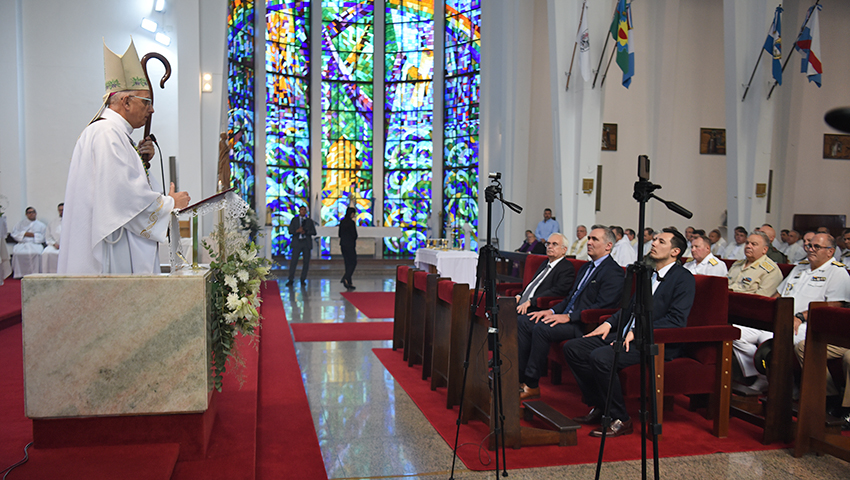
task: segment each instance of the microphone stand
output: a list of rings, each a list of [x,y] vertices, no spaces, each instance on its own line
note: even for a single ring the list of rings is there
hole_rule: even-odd
[[[661,434],[661,425],[658,425],[658,409],[656,393],[656,375],[654,357],[658,355],[658,346],[654,344],[652,307],[653,303],[651,275],[655,268],[644,262],[642,247],[638,249],[638,260],[633,264],[628,266],[623,294],[621,315],[614,343],[614,355],[602,419],[602,434],[596,469],[595,479],[599,480],[608,428],[611,420],[609,414],[612,392],[620,353],[623,348],[623,327],[629,325],[632,314],[635,322],[633,348],[637,347],[640,354],[640,405],[642,468],[642,479],[646,480],[647,468],[647,426],[653,443],[653,466],[655,480],[660,478],[657,436]],[[650,198],[654,198],[679,215],[689,218],[693,216],[691,212],[672,201],[667,201],[652,193],[662,187],[651,183],[648,179],[648,157],[647,160],[646,175],[640,175],[639,181],[635,182],[633,197],[639,204],[639,232],[643,233],[645,228],[645,207]],[[633,277],[635,282],[634,302],[629,313],[629,296]],[[647,412],[647,396],[651,401]],[[648,377],[650,385],[645,384]]]
[[[508,476],[505,454],[504,419],[502,396],[501,359],[498,318],[498,307],[496,296],[496,258],[499,252],[492,244],[492,204],[497,199],[516,213],[521,213],[522,207],[511,202],[504,200],[499,180],[501,173],[490,173],[492,184],[485,189],[485,199],[487,203],[487,228],[486,245],[479,250],[478,273],[471,308],[471,315],[475,314],[482,298],[485,300],[485,315],[490,320],[489,340],[493,353],[489,366],[492,370],[492,414],[497,416],[493,433],[495,441],[495,471],[498,475],[500,466],[499,449],[501,444],[503,469],[502,476]],[[453,451],[452,466],[449,479],[453,480],[457,454],[460,427],[463,411],[464,400],[473,335],[474,323],[470,322],[467,345],[463,367],[464,374],[462,383],[455,441]],[[481,275],[482,269],[484,273],[483,293],[479,297],[479,289],[482,284]]]

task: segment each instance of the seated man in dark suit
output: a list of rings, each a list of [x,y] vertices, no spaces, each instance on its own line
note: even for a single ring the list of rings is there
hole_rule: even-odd
[[[518,344],[520,391],[520,400],[526,400],[540,396],[539,379],[545,369],[550,343],[581,337],[584,333],[582,323],[580,319],[582,311],[587,309],[616,308],[621,296],[624,283],[624,270],[609,256],[616,238],[610,228],[602,226],[594,226],[588,238],[587,251],[590,260],[580,268],[573,287],[566,298],[552,309],[538,311],[531,314],[518,316]]]
[[[546,250],[548,262],[541,265],[532,280],[517,297],[517,313],[522,314],[539,310],[543,307],[537,303],[540,297],[561,297],[566,296],[573,284],[575,273],[572,263],[564,258],[568,248],[566,237],[559,233],[552,233],[546,243]]]
[[[620,310],[588,335],[567,342],[564,347],[564,354],[582,392],[583,401],[592,408],[588,415],[573,419],[579,423],[599,424],[604,409],[609,380],[613,368],[614,349],[611,343],[615,341],[618,328],[623,332],[624,346],[619,355],[616,371],[640,362],[640,355],[636,348],[629,348],[634,336],[634,322],[628,311]],[[695,293],[695,279],[678,261],[687,246],[685,238],[677,231],[665,228],[654,240],[649,256],[655,270],[652,276],[653,306],[653,328],[685,328]],[[632,422],[626,410],[619,379],[615,376],[611,393],[610,412],[611,423],[605,435],[612,437],[633,433]],[[681,345],[670,344],[665,347],[665,360],[669,361],[681,355]],[[591,436],[601,437],[604,430],[600,427],[590,432]]]

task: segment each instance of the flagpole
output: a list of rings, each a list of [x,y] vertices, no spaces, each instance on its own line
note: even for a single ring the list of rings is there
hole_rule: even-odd
[[[606,39],[602,50],[603,54],[600,56],[600,60],[597,69],[591,88],[595,88],[596,82],[598,78],[604,58],[604,50],[607,49],[607,43],[611,37],[610,34],[606,34]],[[615,17],[618,13],[617,5],[615,5],[614,13],[612,16],[612,24]],[[610,66],[610,60],[609,63]]]
[[[786,67],[790,60],[791,56],[796,49],[796,45],[799,40],[809,21],[812,15],[807,14],[807,17],[798,34],[794,43],[794,47],[788,54],[782,67],[783,74]],[[772,93],[778,84],[774,79],[774,83],[771,88],[767,96],[768,101],[771,97]],[[820,0],[817,0],[813,6],[814,8],[818,5]],[[814,12],[814,9],[811,10]]]
[[[572,72],[575,54],[577,48],[578,40],[574,41],[574,48],[572,54],[570,67],[567,76],[567,81],[565,91],[568,91]],[[580,18],[579,24],[577,29],[576,38],[577,39],[580,32],[583,19],[584,12],[585,10],[586,0],[582,3],[582,12]]]
[[[604,87],[604,82],[607,76],[608,70],[610,69],[610,65],[613,58],[617,50],[617,45],[615,44],[608,61],[605,72],[603,75],[602,80],[600,83],[600,87],[601,89],[603,85]]]

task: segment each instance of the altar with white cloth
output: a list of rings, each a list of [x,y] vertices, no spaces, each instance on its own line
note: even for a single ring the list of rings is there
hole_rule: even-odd
[[[375,255],[375,258],[382,258],[383,249],[380,245],[382,240],[386,237],[400,237],[404,234],[400,227],[369,227],[357,226],[358,240],[356,247],[356,251],[358,255]],[[316,238],[327,237],[331,237],[331,254],[336,255],[341,254],[338,239],[339,226],[328,227],[326,226],[316,226]],[[371,242],[361,242],[360,239],[368,238],[374,240]],[[321,249],[313,248],[314,255],[319,253]]]
[[[447,277],[457,283],[463,283],[467,284],[474,289],[477,276],[478,253],[473,251],[444,250],[425,248],[421,248],[417,250],[414,262],[416,267],[427,271],[432,265],[442,277]]]

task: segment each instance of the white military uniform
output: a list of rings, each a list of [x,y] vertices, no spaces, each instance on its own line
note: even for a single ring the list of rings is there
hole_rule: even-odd
[[[589,260],[587,249],[587,245],[588,237],[586,234],[582,239],[578,239],[574,242],[572,244],[567,254],[573,256],[579,260]]]
[[[625,236],[616,242],[611,252],[611,256],[620,266],[624,267],[634,263],[637,259],[637,253],[630,243],[627,237]]]
[[[850,270],[850,248],[846,248],[843,252],[839,261],[839,262],[843,264],[847,270]]]
[[[801,239],[795,243],[789,246],[789,247],[785,254],[787,258],[789,263],[796,264],[800,263],[801,261],[805,259],[807,255],[803,246],[803,240]]]
[[[828,261],[815,270],[811,270],[809,260],[804,260],[792,270],[789,274],[780,284],[777,290],[781,297],[794,298],[794,314],[808,310],[810,302],[829,301],[850,301],[850,275],[846,272],[843,264],[835,261]],[[773,336],[773,333],[744,326],[741,330],[741,339],[733,342],[736,356],[746,376],[756,375],[757,372],[753,363],[753,356],[758,345]],[[794,345],[805,340],[807,323],[802,323],[793,337]]]
[[[723,256],[727,244],[726,240],[721,237],[720,239],[711,246],[711,253],[719,258]]]
[[[709,253],[701,262],[697,263],[695,259],[688,262],[683,266],[694,275],[706,275],[711,276],[726,277],[727,273],[727,269],[726,265],[723,261],[716,258],[713,254]]]
[[[729,243],[721,256],[725,259],[739,260],[746,259],[745,255],[744,250],[746,243],[743,243],[739,245],[735,243]]]

